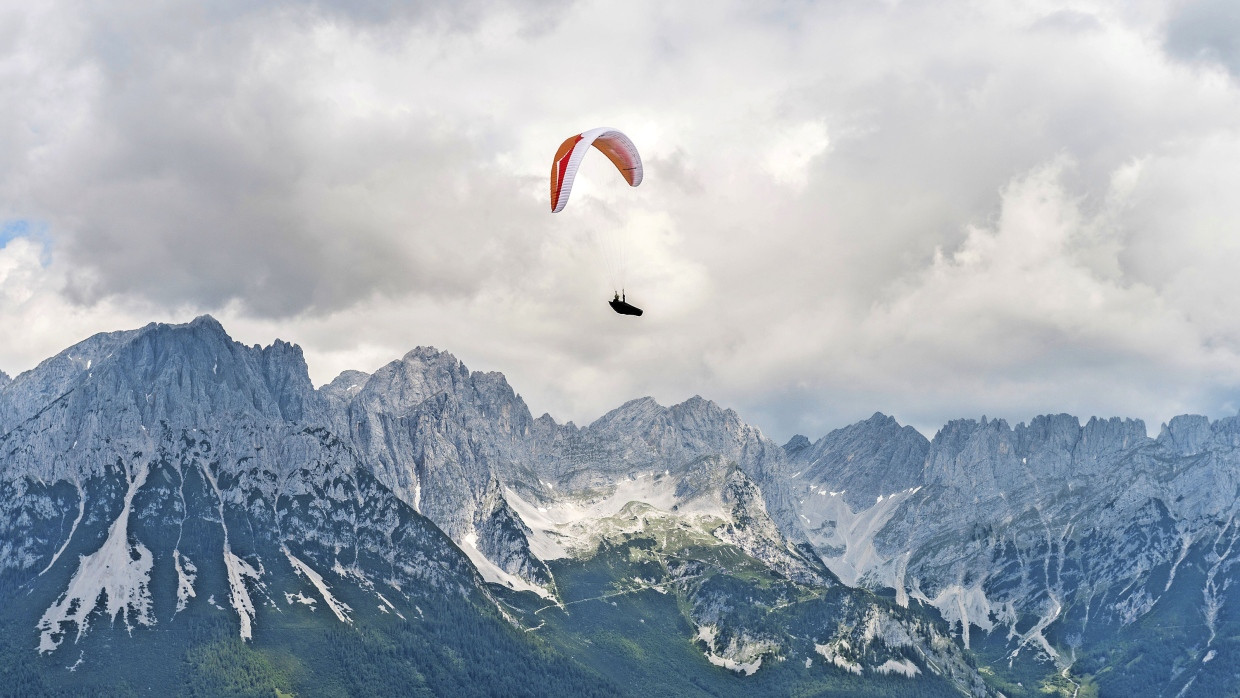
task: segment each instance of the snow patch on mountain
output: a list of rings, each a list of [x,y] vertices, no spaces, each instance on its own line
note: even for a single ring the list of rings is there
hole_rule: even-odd
[[[38,575],[41,576],[51,569],[71,542],[80,522],[82,521],[85,511],[85,494],[82,490],[81,486],[77,479],[71,480],[77,490],[78,496],[78,512],[71,526],[69,534],[58,550],[54,554],[46,566]]]
[[[261,586],[262,573],[261,569],[256,569],[243,559],[233,553],[230,546],[227,526],[224,517],[223,498],[216,480],[209,467],[200,468],[217,498],[220,523],[223,530],[223,556],[230,590],[229,594],[231,604],[238,614],[240,623],[240,636],[247,640],[252,639],[252,626],[256,614],[254,605],[244,581],[247,577],[253,579],[257,585]]]
[[[536,506],[528,502],[511,489],[505,489],[504,496],[509,505],[518,515],[524,524],[531,529],[531,534],[528,538],[529,547],[532,554],[544,561],[570,557],[568,550],[572,545],[572,540],[565,530],[571,521],[556,521],[548,506]]]
[[[382,594],[376,591],[376,595],[383,604],[380,608],[386,612],[390,612],[394,613],[403,620],[405,620],[405,618],[401,612]]]
[[[174,563],[178,578],[177,593],[177,604],[175,613],[183,610],[188,605],[189,599],[196,596],[194,585],[197,573],[197,568],[188,558],[180,553],[179,549],[173,549]]]
[[[944,619],[951,624],[960,623],[963,642],[966,649],[970,648],[970,626],[976,626],[989,633],[996,625],[991,617],[993,613],[1000,620],[1015,622],[1015,614],[1008,605],[995,610],[980,583],[966,588],[958,584],[951,585],[945,588],[934,599],[929,599],[916,588],[909,593],[912,597],[936,607]]]
[[[327,606],[342,623],[353,624],[349,614],[352,610],[348,605],[338,600],[331,593],[328,586],[321,575],[291,553],[287,548],[282,546],[282,551],[297,572],[308,579],[317,590]]]
[[[696,638],[707,644],[707,646],[713,646],[716,635],[717,636],[718,630],[714,625],[704,624],[697,628]]]
[[[906,659],[898,661],[893,659],[889,659],[881,665],[874,667],[874,671],[884,674],[900,674],[913,679],[921,670],[910,660]]]
[[[477,547],[477,534],[470,533],[465,536],[460,545],[461,549],[473,564],[484,580],[520,591],[529,591],[549,600],[554,600],[554,596],[548,590],[522,579],[503,570],[485,556]]]
[[[312,610],[317,606],[317,599],[306,596],[300,591],[295,594],[287,592],[285,594],[286,603],[291,606],[295,603],[300,603],[307,606]]]
[[[140,462],[129,481],[122,510],[110,527],[104,544],[93,554],[81,557],[78,569],[65,592],[44,614],[37,626],[40,633],[39,653],[48,653],[59,647],[67,631],[65,624],[74,623],[77,629],[75,643],[87,631],[90,615],[104,594],[106,614],[114,623],[118,615],[123,618],[126,628],[132,632],[131,615],[136,623],[149,626],[156,622],[150,610],[152,602],[149,586],[153,557],[149,549],[140,542],[129,543],[129,524],[134,496],[146,481],[149,470],[147,462]]]
[[[757,672],[760,668],[763,660],[760,656],[749,662],[738,662],[727,657],[715,654],[711,652],[705,652],[705,656],[712,665],[719,666],[749,676]]]
[[[252,639],[252,627],[256,614],[254,605],[246,587],[245,580],[248,576],[261,586],[262,572],[232,552],[225,542],[224,558],[230,590],[230,602],[238,614],[240,622],[240,636],[244,639],[248,640]]]
[[[897,584],[897,571],[894,566],[883,566],[889,561],[877,552],[874,539],[900,507],[920,490],[920,486],[887,495],[879,495],[872,506],[856,512],[848,505],[841,492],[827,490],[811,484],[796,493],[797,510],[805,525],[808,537],[827,567],[847,585],[854,586],[877,571],[879,575],[876,583],[896,588],[899,595],[904,592],[903,584]],[[906,599],[900,598],[901,604],[906,605]]]
[[[703,654],[712,665],[719,666],[747,676],[754,675],[760,668],[765,654],[778,650],[778,645],[770,640],[752,638],[744,634],[732,638],[726,646],[720,648],[716,646],[717,630],[712,626],[701,626],[698,631],[696,638],[706,644],[707,651]]]
[[[644,526],[644,519],[638,518],[635,526],[622,524],[622,519],[632,519],[631,504],[642,504],[665,516],[676,516],[696,524],[706,525],[729,521],[730,517],[717,495],[683,499],[675,496],[680,482],[662,472],[649,471],[621,480],[609,491],[592,491],[574,496],[565,494],[554,500],[537,505],[532,504],[510,489],[504,490],[505,499],[531,530],[530,551],[541,560],[590,555],[602,539],[621,532],[635,533]],[[628,509],[630,515],[617,518]]]
[[[844,654],[851,649],[847,641],[842,639],[826,644],[815,644],[815,651],[834,665],[856,675],[862,674],[862,667],[859,662],[851,660]]]

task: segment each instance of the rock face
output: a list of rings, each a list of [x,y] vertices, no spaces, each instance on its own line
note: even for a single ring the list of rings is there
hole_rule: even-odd
[[[947,639],[948,626],[871,594],[843,587],[822,562],[799,523],[785,452],[732,412],[699,397],[667,408],[647,398],[627,403],[585,428],[534,417],[501,374],[472,372],[449,353],[422,347],[370,374],[352,371],[315,390],[299,347],[279,341],[267,347],[239,345],[209,316],[184,325],[159,325],[91,337],[0,387],[0,595],[25,594],[0,615],[0,626],[34,631],[26,651],[64,665],[116,642],[92,639],[118,631],[149,645],[152,631],[194,636],[203,621],[253,643],[298,625],[296,614],[310,608],[344,626],[385,613],[413,623],[428,608],[471,608],[537,630],[562,597],[552,563],[581,580],[580,570],[625,548],[630,554],[584,577],[611,580],[600,598],[619,593],[674,593],[686,621],[716,629],[690,660],[710,671],[712,662],[749,675],[791,654],[813,654],[812,635],[860,668],[846,672],[854,690],[891,671],[980,696],[988,691],[960,646]],[[526,610],[517,596],[501,603],[494,594],[514,590],[546,597]],[[614,575],[642,557],[632,580]],[[767,611],[739,613],[757,602]]]
[[[674,594],[701,659],[746,675],[765,672],[790,658],[854,679],[940,681],[975,695],[1048,681],[1070,695],[1083,674],[1116,695],[1227,693],[1238,686],[1228,669],[1240,660],[1240,583],[1236,583],[1240,530],[1240,418],[1176,417],[1152,439],[1140,421],[1050,415],[1014,427],[1002,420],[955,420],[929,440],[882,413],[813,441],[800,435],[780,448],[729,410],[699,396],[668,408],[647,397],[628,402],[585,427],[534,416],[501,374],[471,371],[450,354],[423,346],[370,374],[350,370],[316,391],[299,348],[279,341],[264,349],[234,343],[217,322],[206,316],[184,326],[155,325],[92,337],[11,380],[0,373],[0,594],[23,594],[31,650],[56,657],[108,627],[139,635],[198,613],[225,613],[237,635],[252,638],[281,623],[289,609],[311,605],[346,626],[369,607],[407,617],[445,598],[488,608],[531,630],[544,622],[543,609],[567,602],[562,584],[609,578],[589,599],[631,593]],[[496,585],[543,596],[525,617],[516,602],[495,603]],[[972,666],[973,657],[986,664],[998,683],[987,687]]]
[[[747,539],[747,552],[770,556],[772,564],[795,566],[799,575],[824,581],[830,575],[809,549],[789,552],[789,544],[804,543],[781,472],[786,462],[780,449],[734,413],[698,396],[669,409],[648,398],[631,401],[584,428],[557,424],[548,414],[536,419],[500,373],[471,372],[451,354],[422,346],[368,376],[351,371],[318,391],[345,416],[334,421],[335,432],[345,435],[374,467],[377,477],[406,502],[433,521],[477,560],[480,555],[496,567],[492,581],[532,584],[550,591],[552,580],[544,561],[531,551],[525,531],[529,525],[515,517],[509,496],[520,506],[545,507],[561,502],[597,503],[630,483],[658,475],[670,508],[701,496],[696,478],[682,476],[700,471],[702,462],[712,463],[720,473],[733,465],[760,486],[744,506],[756,520],[771,521],[770,540]],[[718,489],[718,482],[707,479],[703,484]]]
[[[272,579],[298,579],[290,563],[295,551],[299,569],[351,568],[372,584],[380,580],[359,570],[385,569],[384,582],[397,588],[462,589],[474,572],[434,526],[408,509],[364,468],[347,446],[315,422],[326,409],[309,382],[300,350],[281,341],[261,350],[233,343],[214,320],[204,317],[184,326],[150,326],[139,332],[98,336],[22,375],[5,389],[24,419],[0,438],[4,466],[0,494],[0,579],[20,586],[46,574],[69,582],[38,622],[40,652],[49,652],[89,631],[97,601],[105,604],[106,619],[133,628],[167,622],[195,598],[207,599],[200,585],[212,581],[194,573],[216,559],[226,574],[211,596],[232,607],[242,637],[250,637],[258,616],[257,593],[273,599]],[[178,580],[175,606],[152,587],[161,578]],[[316,589],[294,584],[298,594]]]
[[[1127,653],[1112,640],[1130,633],[1139,638],[1138,619],[1151,624],[1171,613],[1184,638],[1166,647],[1160,660],[1146,659],[1144,686],[1117,685],[1114,673],[1102,682],[1118,691],[1171,693],[1216,680],[1213,667],[1201,658],[1226,652],[1216,644],[1229,607],[1235,607],[1232,579],[1237,499],[1240,489],[1240,418],[1211,421],[1197,416],[1176,417],[1152,440],[1141,421],[1093,418],[1083,425],[1074,417],[1055,414],[1012,427],[1002,420],[957,420],[946,425],[928,445],[920,447],[891,426],[875,429],[875,418],[836,433],[793,456],[793,470],[802,468],[800,505],[812,537],[825,562],[845,580],[894,590],[902,603],[913,597],[935,606],[956,627],[966,645],[1046,664],[1048,668],[1099,671]],[[886,492],[873,496],[876,472],[890,473]],[[835,464],[819,471],[824,451]],[[864,491],[864,496],[849,501],[843,492]]]
[[[10,411],[9,399],[4,390],[11,384],[12,380],[6,373],[0,370],[0,433],[6,431],[7,420],[12,418]]]
[[[793,482],[813,484],[831,491],[840,491],[845,503],[854,510],[868,508],[880,496],[924,484],[923,467],[930,445],[924,436],[911,427],[899,425],[894,418],[877,413],[868,420],[834,431],[811,445],[807,440],[790,442],[785,449],[796,464]]]
[[[0,404],[0,431],[5,431],[31,416],[48,404],[68,391],[72,383],[84,372],[89,372],[92,366],[100,360],[107,357],[116,349],[138,334],[141,330],[98,334],[39,364],[36,368],[21,374],[4,386],[0,386],[5,398]]]

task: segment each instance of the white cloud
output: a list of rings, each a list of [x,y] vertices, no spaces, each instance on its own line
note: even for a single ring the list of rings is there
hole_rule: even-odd
[[[773,143],[769,148],[762,163],[765,170],[778,182],[800,191],[807,185],[809,168],[812,161],[826,151],[830,143],[826,126],[821,120],[803,122],[792,127],[779,129]]]
[[[49,255],[42,242],[24,234],[10,240],[0,248],[0,324],[4,329],[4,341],[0,343],[0,367],[12,376],[59,352],[71,344],[98,332],[126,329],[178,316],[177,311],[133,299],[121,304],[108,300],[91,307],[77,306],[68,301],[63,294],[65,282],[63,270],[47,263]]]
[[[740,1],[701,4],[634,3],[284,3],[203,13],[122,1],[103,10],[67,0],[0,11],[0,220],[44,220],[49,252],[32,263],[33,242],[12,239],[0,253],[6,267],[0,324],[24,330],[0,349],[0,369],[20,371],[88,333],[212,312],[244,342],[285,338],[303,345],[318,383],[344,368],[372,369],[421,343],[452,350],[474,368],[504,371],[536,410],[584,422],[641,393],[673,402],[698,392],[726,403],[778,437],[800,429],[813,435],[881,409],[930,429],[948,418],[982,413],[1023,419],[1041,410],[1161,418],[1182,410],[1218,415],[1235,402],[1240,250],[1235,235],[1240,87],[1219,65],[1227,48],[1202,18],[1223,10],[1210,3],[1133,2],[941,3],[812,3],[771,10]],[[598,125],[617,126],[634,138],[647,162],[643,186],[627,188],[602,157],[586,162],[567,210],[549,214],[546,178],[551,152],[567,134]],[[639,321],[611,316],[603,301],[618,284],[648,313]],[[622,240],[628,268],[610,272],[600,242]]]

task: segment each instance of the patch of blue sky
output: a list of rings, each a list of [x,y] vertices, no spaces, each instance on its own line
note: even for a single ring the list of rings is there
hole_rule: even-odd
[[[26,219],[9,219],[0,221],[0,249],[6,247],[9,242],[18,238],[27,238],[42,244],[41,264],[45,267],[50,264],[51,250],[51,239],[44,224]]]
[[[30,228],[30,221],[18,219],[19,220],[7,220],[0,223],[0,249],[6,246],[8,242],[18,237],[23,237],[29,234]]]

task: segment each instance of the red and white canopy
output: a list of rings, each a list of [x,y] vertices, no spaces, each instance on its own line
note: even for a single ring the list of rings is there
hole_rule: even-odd
[[[643,177],[643,169],[639,153],[630,139],[623,133],[613,128],[604,127],[592,129],[564,140],[556,152],[552,167],[550,185],[552,213],[561,211],[567,203],[576,174],[582,159],[592,145],[606,155],[621,173],[630,186],[639,186]]]

